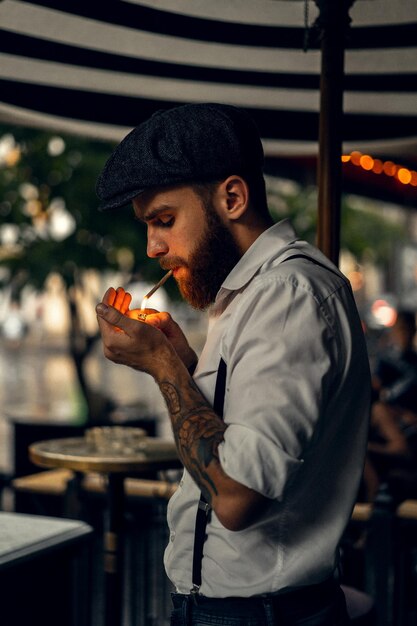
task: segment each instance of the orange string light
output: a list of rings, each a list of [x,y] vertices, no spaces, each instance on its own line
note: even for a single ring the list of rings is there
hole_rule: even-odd
[[[374,164],[374,160],[368,155],[362,155],[360,159],[360,165],[363,169],[368,170],[372,170]]]
[[[381,174],[383,171],[383,163],[381,160],[377,159],[375,159],[374,162],[372,169],[372,171],[376,174]]]
[[[408,169],[404,168],[400,168],[397,173],[397,177],[399,181],[403,184],[409,184],[411,181],[411,173]]]
[[[351,161],[354,165],[360,165],[360,161],[362,154],[358,151],[354,151],[350,153]]]
[[[395,164],[391,161],[386,161],[383,166],[383,170],[386,175],[389,176],[394,176],[396,172],[397,168]]]
[[[369,155],[356,151],[352,151],[351,153],[342,155],[341,159],[344,164],[350,162],[354,165],[360,167],[366,171],[371,171],[376,174],[384,174],[391,177],[395,177],[402,185],[411,185],[417,187],[417,172],[397,164],[390,160],[383,162],[379,159],[375,159]]]

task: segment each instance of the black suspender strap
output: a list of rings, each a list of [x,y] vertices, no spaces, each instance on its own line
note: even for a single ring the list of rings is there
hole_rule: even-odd
[[[192,593],[198,593],[201,583],[201,570],[203,554],[203,548],[206,537],[206,526],[209,521],[211,510],[210,506],[201,492],[196,515],[193,556],[192,577]],[[226,376],[227,367],[225,361],[221,358],[218,369],[214,397],[213,408],[217,415],[223,418],[224,399],[225,394]]]
[[[226,377],[227,367],[225,361],[221,357],[219,364],[217,376],[216,381],[213,408],[215,412],[219,417],[223,418],[224,405],[224,401],[226,382]]]

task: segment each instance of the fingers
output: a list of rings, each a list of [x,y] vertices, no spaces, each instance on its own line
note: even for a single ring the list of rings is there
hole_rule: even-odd
[[[160,312],[158,315],[161,325],[162,326],[167,326],[168,324],[172,324],[174,321],[170,313],[166,312]]]
[[[165,332],[170,325],[174,324],[174,323],[170,314],[166,312],[160,312],[154,309],[145,308],[147,309],[135,309],[131,310],[127,313],[128,317],[141,321],[146,321],[147,324],[160,329]]]
[[[151,315],[147,317],[147,323],[151,324],[159,328],[167,337],[171,337],[176,331],[177,325],[172,318],[169,312],[162,312],[155,315]]]
[[[116,290],[111,287],[106,292],[103,298],[103,303],[104,303],[117,309],[124,315],[129,309],[132,298],[131,294],[125,291],[122,287],[118,287]]]
[[[123,289],[124,288],[119,287],[116,291],[116,297],[113,306],[117,309],[124,315],[129,308],[132,298],[130,294]]]
[[[146,322],[147,324],[159,329],[160,327],[160,313],[151,311],[152,312],[148,313],[148,308],[146,311]]]
[[[105,293],[102,300],[103,303],[110,306],[113,306],[116,296],[116,291],[114,288],[110,287]]]
[[[160,330],[169,338],[178,333],[178,327],[168,312],[160,312],[154,309],[145,308],[147,309],[131,309],[126,312],[126,316],[131,319],[140,321]]]
[[[122,330],[129,335],[129,330],[131,327],[132,321],[117,309],[113,307],[106,304],[103,298],[103,302],[98,304],[96,307],[96,312],[98,317],[99,325],[101,319],[108,323]]]

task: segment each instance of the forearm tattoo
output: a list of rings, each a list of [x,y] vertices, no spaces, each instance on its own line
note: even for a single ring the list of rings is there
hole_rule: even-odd
[[[209,474],[208,469],[211,464],[219,464],[218,446],[224,438],[225,425],[223,421],[204,400],[193,380],[183,389],[169,382],[162,382],[160,387],[170,413],[173,429],[181,460],[201,490],[207,501],[211,502],[212,496],[217,494],[217,488],[213,477],[213,473]]]

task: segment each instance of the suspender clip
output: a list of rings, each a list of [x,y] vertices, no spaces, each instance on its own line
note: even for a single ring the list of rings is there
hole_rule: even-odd
[[[198,508],[206,513],[207,516],[211,508],[209,503],[206,502],[200,499],[198,504]]]
[[[200,590],[200,586],[197,585],[193,583],[193,585],[190,591],[190,595],[193,596],[194,596],[198,595]]]

